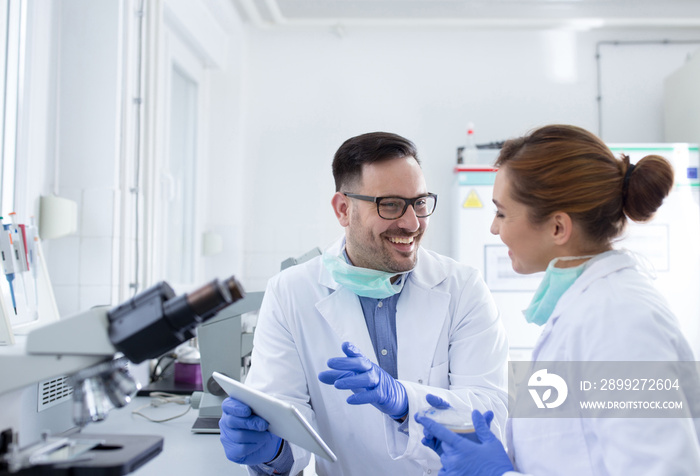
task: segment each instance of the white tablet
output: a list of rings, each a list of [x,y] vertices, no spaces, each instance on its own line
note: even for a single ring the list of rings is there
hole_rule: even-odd
[[[241,401],[252,408],[254,413],[268,421],[269,425],[269,431],[292,443],[316,454],[332,462],[336,461],[337,457],[299,411],[292,404],[247,386],[218,372],[213,372],[212,376],[226,392],[229,396]]]

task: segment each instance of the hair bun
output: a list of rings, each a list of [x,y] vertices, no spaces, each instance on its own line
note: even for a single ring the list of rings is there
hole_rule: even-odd
[[[636,222],[643,222],[651,219],[670,192],[674,183],[674,172],[670,163],[663,157],[656,155],[648,155],[641,159],[636,165],[630,164],[628,156],[623,156],[623,161],[627,166],[622,180],[623,206],[623,212],[632,220]]]

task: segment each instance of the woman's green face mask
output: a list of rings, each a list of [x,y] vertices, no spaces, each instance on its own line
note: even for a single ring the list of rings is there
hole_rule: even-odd
[[[558,260],[565,261],[591,258],[589,256],[584,256],[580,257],[562,257],[553,259],[548,265],[543,279],[535,293],[529,306],[523,312],[527,322],[536,324],[542,326],[548,321],[560,298],[583,272],[587,263],[584,263],[578,266],[566,268],[558,268],[554,266]]]

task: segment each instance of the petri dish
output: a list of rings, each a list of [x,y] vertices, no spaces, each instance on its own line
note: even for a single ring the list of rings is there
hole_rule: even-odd
[[[430,418],[456,433],[466,434],[475,432],[475,430],[471,420],[471,415],[468,413],[458,411],[452,407],[441,409],[432,407],[419,413],[422,416]]]

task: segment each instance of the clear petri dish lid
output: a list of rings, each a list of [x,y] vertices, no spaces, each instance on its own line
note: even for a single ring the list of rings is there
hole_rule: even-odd
[[[444,409],[440,409],[432,407],[423,411],[419,412],[419,415],[427,417],[441,424],[452,431],[458,433],[470,433],[475,431],[471,418],[471,414],[463,411],[459,411],[451,407]]]

